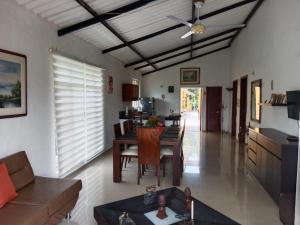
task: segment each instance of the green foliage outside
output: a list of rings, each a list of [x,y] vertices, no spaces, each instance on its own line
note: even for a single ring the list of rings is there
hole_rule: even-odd
[[[17,81],[13,86],[11,90],[11,95],[1,95],[0,93],[0,102],[13,102],[20,103],[21,101],[21,85],[20,81]]]
[[[199,90],[196,88],[188,88],[188,91],[196,95],[192,96],[194,95],[189,95],[189,98],[192,103],[192,109],[196,111],[197,110],[199,109],[199,105],[198,107],[199,101]]]

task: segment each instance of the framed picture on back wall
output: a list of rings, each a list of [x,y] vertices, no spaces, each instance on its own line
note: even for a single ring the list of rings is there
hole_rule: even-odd
[[[180,71],[180,84],[183,85],[195,85],[200,84],[200,68],[181,68]]]
[[[25,55],[20,54],[0,49],[0,118],[6,118],[23,116],[27,115],[27,59]]]

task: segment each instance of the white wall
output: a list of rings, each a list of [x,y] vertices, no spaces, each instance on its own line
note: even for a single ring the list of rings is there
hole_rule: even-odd
[[[21,53],[27,55],[28,65],[28,116],[24,117],[0,120],[0,157],[8,155],[21,150],[26,150],[33,167],[35,173],[39,175],[52,176],[56,176],[56,159],[54,147],[53,122],[52,113],[53,110],[51,100],[52,95],[51,84],[51,75],[49,72],[49,48],[56,48],[61,52],[103,67],[107,69],[105,73],[114,77],[114,94],[106,96],[105,100],[106,104],[106,148],[111,147],[112,141],[112,124],[118,120],[118,110],[125,108],[121,100],[121,83],[130,81],[130,74],[139,75],[124,69],[123,64],[117,60],[109,56],[103,56],[100,50],[93,46],[71,35],[59,38],[57,35],[57,28],[44,21],[31,13],[17,5],[14,1],[8,0],[0,0],[0,48]]]
[[[250,80],[263,79],[263,87],[262,92],[263,96],[263,100],[270,99],[271,93],[284,93],[288,90],[300,90],[300,46],[299,42],[300,38],[300,0],[294,0],[284,1],[280,0],[266,0],[251,21],[249,25],[241,34],[233,46],[232,51],[232,64],[233,80],[247,74],[249,75],[248,96],[248,106],[250,103]],[[262,124],[251,123],[252,125],[260,127],[271,127],[295,135],[299,135],[297,123],[295,120],[288,119],[287,111],[287,107],[263,107],[262,112]],[[298,171],[297,202],[296,211],[296,225],[300,225],[300,179],[299,175],[300,169],[300,163],[298,163],[299,168]],[[274,91],[271,91],[271,80],[274,80]],[[250,118],[250,112],[248,109],[248,122]]]
[[[263,87],[262,92],[263,100],[270,99],[271,93],[284,93],[288,90],[300,90],[300,47],[299,43],[300,37],[300,0],[294,0],[285,1],[279,0],[266,0],[252,19],[248,27],[243,31],[239,37],[234,43],[232,50],[232,67],[233,79],[236,79],[244,75],[248,74],[248,107],[250,104],[250,85],[252,80],[263,79]],[[263,107],[262,112],[262,124],[250,123],[254,126],[267,127],[276,128],[293,135],[298,135],[298,129],[297,122],[288,118],[286,107]],[[271,91],[271,80],[274,80],[274,91]],[[248,108],[248,122],[250,118],[250,111]]]
[[[152,74],[147,75],[142,78],[143,84],[143,90],[142,95],[148,97],[154,97],[157,99],[156,104],[156,108],[157,114],[164,115],[170,115],[170,109],[175,110],[175,112],[180,112],[180,68],[187,67],[200,67],[201,71],[200,83],[200,87],[215,86],[223,86],[223,103],[224,107],[223,114],[224,121],[223,122],[223,130],[228,131],[229,118],[228,111],[230,104],[231,94],[225,88],[230,86],[230,50],[224,50],[223,51],[184,63],[177,66],[162,70]],[[168,93],[168,86],[175,86],[175,93]],[[205,128],[205,117],[203,120],[203,128]],[[165,100],[162,99],[162,93],[166,96]],[[203,110],[205,113],[205,108]]]

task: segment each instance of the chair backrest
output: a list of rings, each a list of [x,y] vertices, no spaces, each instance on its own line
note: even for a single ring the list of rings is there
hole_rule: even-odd
[[[116,123],[118,124],[114,124],[114,132],[115,138],[117,138],[121,136],[122,136],[121,127],[120,123]]]
[[[152,128],[140,127],[142,128],[137,128],[138,152],[139,160],[140,164],[159,165],[160,161],[160,137],[157,128]]]
[[[181,141],[181,145],[183,142],[183,140],[185,132],[185,121],[184,121],[182,130]]]
[[[124,133],[128,133],[129,129],[130,131],[129,124],[128,120],[127,120],[123,122]]]
[[[128,124],[129,130],[133,130],[134,126],[133,120],[128,120]]]

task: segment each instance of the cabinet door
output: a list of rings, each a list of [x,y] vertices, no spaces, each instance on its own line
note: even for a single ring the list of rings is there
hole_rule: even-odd
[[[137,85],[133,85],[133,96],[134,100],[137,100],[139,97],[139,86]]]
[[[134,101],[138,99],[139,95],[139,87],[138,85],[128,84],[123,84],[122,89],[122,95],[123,101]]]
[[[256,143],[256,175],[259,181],[263,184],[264,184],[265,180],[264,182],[265,177],[262,169],[262,153],[263,149],[258,145]]]
[[[281,160],[280,160],[276,157],[272,155],[271,154],[272,159],[271,160],[271,166],[272,170],[270,172],[270,176],[271,178],[268,184],[270,192],[271,192],[276,203],[279,204],[280,191],[281,187]]]
[[[271,196],[276,203],[280,202],[279,201],[280,192],[281,174],[281,161],[276,157],[263,148],[261,148],[262,155],[261,174],[261,181],[267,191]]]

